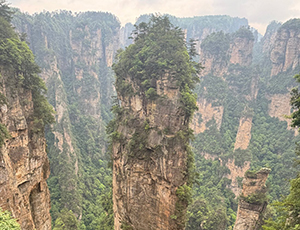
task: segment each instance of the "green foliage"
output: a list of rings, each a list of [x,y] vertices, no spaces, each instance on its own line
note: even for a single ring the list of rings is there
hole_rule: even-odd
[[[286,94],[289,88],[293,87],[293,81],[289,74],[299,70],[288,70],[275,76],[270,77],[271,66],[266,57],[261,57],[261,60],[250,66],[230,65],[226,74],[222,77],[209,74],[203,77],[199,86],[195,90],[201,100],[200,102],[211,103],[215,111],[223,111],[222,115],[221,126],[219,127],[214,117],[205,124],[206,130],[196,135],[193,144],[196,158],[195,161],[197,171],[199,174],[199,185],[194,187],[194,200],[201,199],[208,202],[203,203],[206,207],[213,206],[212,208],[218,207],[222,207],[227,217],[227,228],[233,226],[235,217],[231,214],[236,212],[237,204],[232,193],[222,186],[232,183],[225,180],[227,168],[224,166],[221,167],[219,161],[225,162],[229,159],[235,159],[235,164],[239,167],[243,166],[244,162],[250,160],[252,168],[268,166],[273,169],[268,178],[268,183],[272,184],[269,191],[269,199],[273,201],[288,193],[287,181],[296,173],[296,169],[292,168],[293,163],[294,147],[291,143],[299,141],[299,137],[295,136],[293,131],[287,130],[287,123],[269,115],[269,109],[270,102],[268,95],[279,94]],[[234,151],[234,147],[239,124],[242,118],[252,119],[251,138],[248,148],[245,150],[238,149]],[[253,34],[245,28],[238,32],[245,32],[245,36],[237,33],[228,35],[231,38],[225,38],[220,44],[227,44],[237,36],[253,38]],[[213,44],[214,39],[219,40],[216,36],[212,36],[204,50],[208,52],[218,54]],[[225,54],[224,57],[220,56],[218,60],[222,61],[227,60]],[[255,100],[253,94],[256,90],[256,84],[258,85]],[[277,24],[269,29],[276,30]],[[208,156],[213,158],[216,160],[209,160]],[[224,55],[227,47],[224,45]],[[263,52],[258,49],[253,52]],[[204,155],[208,160],[206,160],[200,155]],[[192,216],[196,216],[196,209]],[[248,97],[252,94],[252,98]]]
[[[224,103],[224,99],[225,99],[228,93],[228,83],[221,78],[217,76],[211,75],[213,74],[208,74],[201,79],[201,81],[200,85],[196,88],[196,92],[199,96],[199,98],[202,97],[206,98],[209,102],[213,102],[215,106],[216,105],[219,105]]]
[[[229,72],[226,76],[225,74],[226,81],[227,81],[230,88],[235,90],[236,93],[240,95],[249,95],[251,92],[251,88],[252,80],[255,79],[258,74],[256,70],[252,67],[245,67],[238,64],[231,64],[229,67],[228,72]]]
[[[4,18],[0,16],[0,40],[10,38],[17,38],[17,36],[10,24],[9,21],[8,21]]]
[[[251,158],[252,156],[251,151],[247,150],[248,149],[244,150],[238,149],[234,151],[233,154],[235,162],[234,162],[236,166],[242,167],[243,166],[244,166],[245,161],[250,161],[251,163]]]
[[[292,122],[291,126],[294,127],[300,127],[300,109],[299,111],[300,105],[300,94],[298,88],[293,88],[291,91],[291,99],[290,104],[291,102],[292,107],[294,110],[292,114],[291,113],[290,118],[292,118]],[[294,77],[299,84],[300,81],[300,74],[298,74],[294,76]]]
[[[253,204],[262,204],[268,200],[267,195],[263,192],[260,192],[256,193],[246,196],[241,195],[240,198],[241,199],[248,203]]]
[[[129,224],[126,222],[122,222],[121,227],[122,230],[133,230],[133,227]]]
[[[188,86],[189,85],[185,85],[184,89],[182,89],[181,94],[182,109],[185,111],[185,118],[189,123],[189,120],[193,115],[196,110],[198,110],[198,108],[196,102],[197,95],[194,93],[192,91]]]
[[[291,19],[284,23],[278,30],[278,32],[280,32],[285,29],[286,30],[292,30],[296,31],[296,32],[300,30],[300,19],[299,19],[293,18],[295,19]]]
[[[292,70],[290,69],[285,72],[282,72],[275,76],[272,76],[272,79],[268,82],[267,91],[272,94],[285,94],[289,92],[288,88],[295,87],[295,80],[289,76],[291,76],[300,71],[300,68],[298,67],[294,70]]]
[[[7,22],[11,22],[12,17],[13,13],[13,12],[9,6],[6,2],[6,0],[0,0],[0,17],[5,19]]]
[[[209,35],[203,40],[201,44],[201,48],[204,52],[208,52],[214,55],[219,55],[219,56],[224,58],[227,59],[227,53],[230,47],[230,35],[228,34],[226,34],[222,31],[218,32],[216,32]]]
[[[67,209],[63,209],[60,214],[58,218],[56,219],[54,228],[52,229],[55,230],[75,230],[79,229],[78,226],[78,222],[77,218],[76,218],[71,210],[69,212]]]
[[[34,106],[34,117],[42,121],[42,128],[44,125],[53,123],[54,121],[53,113],[54,113],[52,106],[47,102],[45,95],[47,90],[44,81],[37,75],[40,71],[38,67],[35,62],[34,57],[26,42],[20,40],[13,32],[11,25],[7,22],[3,21],[3,18],[0,17],[0,29],[2,28],[10,32],[3,33],[6,35],[0,38],[0,64],[2,68],[9,71],[13,73],[14,76],[22,87],[31,90],[33,98]],[[0,6],[1,9],[1,3]]]
[[[116,89],[122,96],[124,93],[124,81],[129,76],[137,84],[141,91],[145,92],[147,97],[155,98],[156,83],[155,82],[165,76],[171,76],[182,91],[184,89],[186,84],[189,88],[194,88],[195,83],[199,81],[197,76],[200,66],[195,62],[191,60],[188,53],[185,45],[183,32],[178,28],[173,26],[167,16],[159,17],[153,16],[148,23],[142,23],[136,26],[136,30],[133,32],[134,44],[127,47],[125,51],[118,53],[117,60],[113,67],[117,77],[116,82]]]
[[[295,179],[290,180],[290,193],[281,201],[274,204],[277,212],[275,216],[272,217],[275,219],[269,219],[263,227],[264,230],[275,230],[280,229],[284,230],[291,229],[300,229],[300,220],[299,216],[300,204],[299,200],[300,194],[300,175],[299,172]],[[293,88],[291,92],[292,96],[290,102],[294,110],[295,111],[291,114],[292,122],[291,126],[299,128],[300,127],[299,122],[300,118],[299,111],[300,105],[299,101],[300,96],[297,88]],[[299,143],[298,141],[296,150],[297,158],[296,163],[299,164],[299,158],[300,154],[299,147]],[[298,83],[300,82],[300,75],[298,74],[294,76]],[[291,23],[296,23],[296,21],[288,21]]]
[[[263,227],[264,230],[282,230],[295,229],[299,229],[300,222],[299,213],[299,209],[300,205],[299,201],[300,187],[300,180],[298,175],[295,179],[291,180],[290,185],[291,185],[290,190],[290,194],[283,199],[282,201],[278,201],[273,204],[276,210],[276,214],[274,216],[273,214],[273,219],[271,218],[268,219]]]
[[[201,226],[201,229],[206,230],[216,229],[217,230],[227,229],[228,222],[226,214],[226,210],[225,210],[221,207],[215,206],[210,204],[210,202],[209,202],[204,199],[199,198],[191,205],[190,205],[188,213],[189,217],[189,221],[187,222],[186,229],[199,229],[199,226]]]
[[[248,26],[248,28],[244,27],[241,27],[241,28],[234,33],[233,32],[233,37],[235,38],[237,37],[242,38],[246,38],[250,40],[253,40],[254,42],[254,36],[252,32],[250,30]]]
[[[48,181],[51,197],[51,212],[53,224],[60,216],[63,208],[71,210],[77,218],[82,217],[77,229],[94,230],[113,230],[113,218],[111,188],[111,172],[105,154],[107,147],[107,137],[105,133],[105,126],[112,117],[110,109],[112,101],[111,96],[115,94],[112,84],[113,78],[112,70],[107,66],[106,47],[114,41],[119,32],[120,24],[117,18],[109,13],[94,12],[74,13],[67,11],[45,12],[33,15],[25,14],[17,11],[13,21],[14,25],[20,33],[29,32],[28,41],[38,63],[42,70],[48,73],[53,73],[47,77],[47,85],[48,89],[47,96],[51,104],[55,107],[62,105],[64,106],[63,116],[57,115],[58,123],[46,130],[48,150],[51,167],[51,173]],[[103,52],[97,52],[95,45],[101,45]],[[36,109],[40,113],[44,113],[41,106]],[[77,78],[78,72],[82,73],[82,79]],[[52,71],[55,65],[59,71]],[[93,102],[93,108],[86,102]],[[96,38],[97,44],[90,42]],[[62,150],[57,147],[61,145],[63,140]],[[73,48],[82,45],[82,49]],[[53,132],[59,134],[54,136]],[[90,62],[86,60],[96,60]],[[41,123],[38,118],[37,123]],[[47,117],[43,120],[48,121]]]
[[[17,223],[16,219],[12,218],[10,213],[7,211],[2,211],[1,207],[0,210],[0,229],[3,230],[21,230],[21,228],[19,224]]]
[[[186,185],[182,185],[184,186],[180,186],[176,191],[176,194],[178,198],[181,202],[184,202],[188,204],[192,202],[191,197],[191,187],[190,187]]]
[[[9,138],[11,137],[7,129],[4,125],[0,123],[0,148],[4,143],[5,139]]]
[[[247,170],[245,174],[245,177],[254,179],[258,179],[257,178],[256,170]]]
[[[148,99],[153,100],[157,99],[158,97],[158,95],[155,89],[153,88],[149,88],[146,92],[145,94]]]

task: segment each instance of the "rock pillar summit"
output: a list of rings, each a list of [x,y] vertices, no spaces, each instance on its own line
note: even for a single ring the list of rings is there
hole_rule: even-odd
[[[267,190],[265,184],[266,181],[271,170],[267,168],[263,168],[256,173],[249,171],[247,171],[243,180],[243,188],[238,207],[236,222],[233,230],[255,230],[260,229],[262,222],[262,215],[265,211],[267,206],[267,201],[266,194]]]

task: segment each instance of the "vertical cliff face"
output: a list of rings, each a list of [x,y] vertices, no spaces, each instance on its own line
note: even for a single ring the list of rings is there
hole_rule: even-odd
[[[219,130],[221,126],[223,113],[224,107],[222,106],[212,106],[212,103],[210,103],[205,99],[201,99],[200,97],[197,102],[198,110],[195,114],[192,122],[191,127],[194,131],[195,135],[196,134],[202,133],[207,129],[206,124],[213,119],[216,121],[217,126],[218,130]]]
[[[140,24],[140,32],[133,45],[120,54],[119,59],[114,68],[117,77],[116,84],[119,99],[121,103],[114,106],[114,110],[117,116],[112,123],[113,129],[111,134],[113,166],[113,195],[115,222],[115,229],[137,229],[141,230],[158,229],[184,229],[185,223],[185,213],[190,198],[191,172],[193,157],[188,142],[190,137],[189,120],[196,107],[196,100],[190,89],[198,79],[193,64],[196,64],[187,55],[183,37],[181,31],[173,27],[167,17],[152,18],[146,30],[142,30],[144,24]],[[187,63],[181,68],[191,71],[192,75],[178,69],[179,63]],[[166,38],[173,46],[164,46]],[[132,66],[139,58],[140,62],[133,70]],[[161,61],[165,61],[166,65],[161,65]],[[172,59],[174,64],[169,65]]]
[[[1,70],[1,93],[6,99],[6,104],[1,104],[0,117],[0,121],[2,125],[7,128],[10,136],[3,144],[0,151],[0,206],[5,210],[9,210],[18,221],[24,230],[32,230],[36,229],[51,230],[50,203],[50,195],[46,181],[50,174],[49,162],[46,152],[46,141],[44,137],[43,128],[39,130],[33,120],[34,113],[32,97],[32,92],[20,86],[13,73]]]
[[[115,229],[121,229],[121,225],[127,223],[135,229],[179,229],[172,217],[176,215],[176,203],[178,200],[176,193],[179,187],[185,185],[186,181],[187,161],[187,154],[185,148],[177,133],[187,127],[184,123],[184,118],[179,100],[179,90],[175,83],[172,84],[168,79],[168,75],[160,79],[157,83],[157,89],[162,90],[158,95],[166,97],[158,101],[152,102],[143,97],[138,95],[131,98],[126,97],[120,98],[122,102],[122,107],[126,108],[128,115],[123,117],[121,122],[125,123],[127,119],[127,125],[120,125],[118,131],[123,139],[121,143],[113,145],[113,156],[114,160],[113,169],[113,191],[115,222]]]
[[[11,17],[5,18],[4,16],[10,10],[2,1],[1,5],[0,30],[1,55],[0,60],[0,159],[0,207],[11,212],[13,217],[16,218],[23,230],[32,230],[36,229],[51,230],[50,203],[50,196],[46,180],[49,176],[50,170],[46,150],[46,141],[44,135],[44,131],[45,125],[52,123],[54,119],[52,115],[53,110],[45,98],[45,94],[46,88],[42,79],[38,76],[39,68],[35,63],[33,54],[26,43],[22,41],[14,31],[10,23]]]
[[[249,66],[252,62],[252,53],[253,51],[254,39],[249,39],[249,36],[246,34],[247,35],[241,34],[237,34],[232,42],[230,50],[231,50],[230,59],[230,63],[235,64],[239,64],[243,66]],[[251,33],[250,31],[246,31],[245,29],[245,33]]]
[[[300,33],[299,29],[300,19],[293,19],[283,24],[278,30],[276,34],[273,48],[271,51],[270,59],[272,63],[272,68],[271,75],[273,76],[290,69],[294,69],[298,66],[300,61],[299,56],[300,44],[299,46],[300,37]]]
[[[199,109],[194,117],[193,126],[195,133],[207,138],[214,138],[212,128],[208,128],[214,120],[218,131],[215,135],[221,135],[217,133],[228,132],[220,134],[224,136],[234,135],[233,150],[246,150],[250,142],[253,115],[247,104],[255,102],[258,90],[258,81],[259,77],[249,68],[252,62],[252,57],[254,42],[254,37],[252,33],[249,29],[243,27],[231,34],[225,34],[222,32],[214,33],[208,36],[201,44],[200,62],[204,65],[205,69],[202,71],[203,79],[201,83],[202,87],[198,92],[198,105]],[[230,187],[237,197],[240,190],[237,179],[243,176],[250,166],[250,161],[240,163],[242,164],[236,164],[237,160],[229,159],[227,163],[223,163],[231,172],[225,176],[232,181]],[[235,124],[237,128],[231,135],[233,120],[227,120],[234,106],[235,110]],[[224,155],[226,151],[223,146],[218,149],[213,151],[213,155]],[[218,145],[222,145],[221,136]],[[208,147],[203,152],[207,153]],[[238,95],[230,98],[233,94]],[[231,126],[227,126],[230,122]]]
[[[264,168],[255,173],[249,171],[245,173],[245,177],[243,181],[243,188],[241,196],[239,203],[236,221],[234,228],[234,230],[255,230],[260,229],[262,222],[262,216],[266,209],[267,204],[266,193],[266,188],[265,183],[267,179],[271,169]]]
[[[48,99],[55,109],[56,113],[56,123],[46,132],[51,168],[51,175],[48,181],[52,197],[52,214],[54,222],[59,216],[62,209],[66,208],[73,211],[74,215],[88,228],[93,229],[96,217],[99,225],[112,225],[111,221],[106,220],[102,223],[96,211],[105,213],[102,203],[98,202],[95,209],[90,209],[91,203],[95,206],[95,200],[99,200],[110,190],[110,168],[108,170],[105,155],[106,146],[105,137],[105,124],[110,118],[111,96],[115,94],[112,83],[113,79],[110,68],[116,51],[119,47],[119,22],[112,14],[95,12],[75,14],[63,11],[55,13],[43,13],[33,16],[17,13],[13,22],[18,31],[27,33],[30,45],[42,70],[41,76],[45,81],[48,88]],[[106,213],[102,219],[113,218]]]
[[[203,63],[204,71],[203,69],[202,75],[204,76],[210,73],[216,76],[222,76],[228,73],[228,68],[230,64],[237,64],[243,66],[249,66],[252,62],[252,55],[254,42],[254,38],[251,32],[247,29],[242,27],[237,31],[231,35],[220,32],[215,33],[211,34],[201,43],[200,58],[200,62]]]

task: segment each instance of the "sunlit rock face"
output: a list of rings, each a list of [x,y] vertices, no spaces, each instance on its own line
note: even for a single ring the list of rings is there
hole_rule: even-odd
[[[11,87],[12,79],[10,73],[1,71],[2,80],[1,78],[2,88],[1,93],[7,98],[7,104],[2,105],[0,111],[0,121],[7,129],[12,136],[6,140],[0,150],[0,206],[3,210],[7,210],[11,212],[13,217],[20,223],[22,230],[32,230],[36,229],[47,230],[51,230],[50,201],[50,196],[46,181],[49,176],[50,171],[49,167],[49,163],[46,152],[46,142],[43,131],[35,129],[34,123],[31,117],[33,116],[33,105],[31,91],[25,89],[21,87]]]
[[[115,220],[115,229],[118,230],[123,226],[129,225],[134,229],[144,230],[153,229],[182,229],[175,220],[176,210],[176,203],[178,199],[176,192],[179,187],[186,184],[187,176],[187,153],[185,144],[178,135],[181,130],[186,130],[187,126],[179,98],[180,94],[179,90],[175,82],[172,82],[168,76],[163,76],[156,82],[157,86],[157,93],[162,97],[152,102],[143,95],[128,96],[118,96],[122,103],[122,108],[126,109],[126,114],[119,123],[118,131],[122,137],[122,140],[116,142],[113,146],[113,196]],[[134,82],[131,82],[133,89],[137,88]]]

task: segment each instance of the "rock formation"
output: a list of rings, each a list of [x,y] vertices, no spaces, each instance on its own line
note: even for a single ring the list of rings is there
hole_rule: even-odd
[[[54,13],[43,13],[33,16],[17,13],[13,22],[17,30],[28,35],[27,39],[41,69],[41,76],[44,80],[48,89],[48,99],[55,109],[56,113],[56,122],[51,128],[46,130],[48,153],[51,165],[51,174],[49,179],[50,189],[52,195],[53,219],[57,218],[62,208],[66,208],[74,213],[76,217],[82,221],[87,228],[94,228],[89,226],[95,217],[91,218],[86,216],[95,214],[86,203],[94,203],[97,196],[103,195],[104,191],[95,185],[94,180],[100,181],[105,189],[109,190],[109,180],[103,181],[104,175],[111,173],[106,163],[105,152],[105,123],[110,118],[111,96],[115,94],[112,83],[113,77],[110,68],[116,51],[119,47],[119,22],[112,14],[96,12],[82,13],[76,15],[63,11]],[[86,190],[93,191],[93,195],[82,195],[86,192],[78,187],[80,183]],[[101,204],[97,203],[97,210],[103,210]],[[96,22],[91,25],[90,20]],[[86,209],[82,209],[84,202]],[[100,167],[99,161],[103,162]]]
[[[262,222],[262,217],[267,205],[266,192],[267,192],[265,184],[271,169],[264,168],[255,173],[250,171],[246,171],[243,181],[243,188],[242,193],[240,197],[238,208],[237,216],[234,228],[234,230],[256,230],[260,229]]]
[[[141,96],[137,96],[130,98],[120,98],[122,102],[122,107],[125,108],[128,115],[123,117],[121,122],[125,125],[120,125],[118,129],[123,138],[121,142],[113,145],[113,191],[115,222],[115,229],[120,230],[122,224],[128,224],[135,229],[143,230],[154,229],[179,229],[175,222],[176,218],[180,218],[177,213],[176,206],[178,199],[176,192],[180,186],[184,186],[186,182],[187,160],[187,155],[186,148],[178,134],[187,128],[179,101],[179,90],[175,83],[168,80],[168,76],[164,76],[157,83],[158,95],[166,97],[158,101],[152,102]]]
[[[270,58],[272,64],[272,68],[271,75],[273,76],[278,74],[281,72],[286,71],[291,68],[291,69],[295,69],[299,65],[300,61],[299,55],[300,45],[300,34],[299,29],[300,19],[292,19],[282,25],[277,31],[275,38],[274,44],[271,51]]]
[[[50,203],[50,196],[46,180],[49,176],[50,171],[48,158],[46,152],[46,141],[44,135],[43,130],[37,130],[32,119],[34,110],[33,109],[32,95],[31,91],[20,86],[15,87],[16,82],[13,81],[14,77],[10,72],[5,71],[1,71],[1,92],[6,98],[7,104],[2,104],[0,112],[0,121],[9,131],[10,137],[5,141],[0,150],[0,206],[5,210],[9,210],[12,214],[18,220],[23,230],[51,230]]]
[[[134,45],[124,51],[114,68],[117,77],[116,86],[118,97],[121,103],[114,106],[116,117],[113,123],[114,130],[111,134],[112,144],[113,172],[113,195],[115,226],[115,230],[126,229],[143,230],[166,229],[184,229],[186,209],[190,199],[191,171],[193,157],[188,144],[190,136],[189,121],[191,115],[187,108],[193,111],[196,106],[196,100],[189,90],[190,85],[186,84],[186,80],[184,90],[180,86],[184,79],[190,79],[190,81],[197,81],[198,77],[193,78],[189,75],[175,72],[177,65],[167,67],[167,71],[164,67],[149,68],[149,64],[156,66],[156,61],[150,63],[148,60],[156,60],[156,55],[169,54],[165,58],[167,64],[170,60],[183,62],[188,60],[173,56],[185,50],[183,39],[172,33],[177,29],[169,29],[161,30],[159,26],[165,26],[168,19],[156,18],[157,22],[150,25],[151,34],[140,35]],[[140,77],[131,69],[128,75],[126,63],[131,62],[131,52],[137,52],[140,56],[139,47],[144,40],[146,45],[141,47],[147,47],[148,52],[155,47],[155,54],[148,55],[143,53],[148,59],[144,64],[144,83],[140,82]],[[178,42],[176,46],[168,47],[160,46],[162,38],[171,39]],[[145,90],[145,85],[148,81],[152,86]],[[185,101],[184,95],[189,98],[189,102]],[[185,103],[191,103],[188,108]],[[159,24],[164,20],[165,25]],[[162,33],[158,31],[167,31]]]

